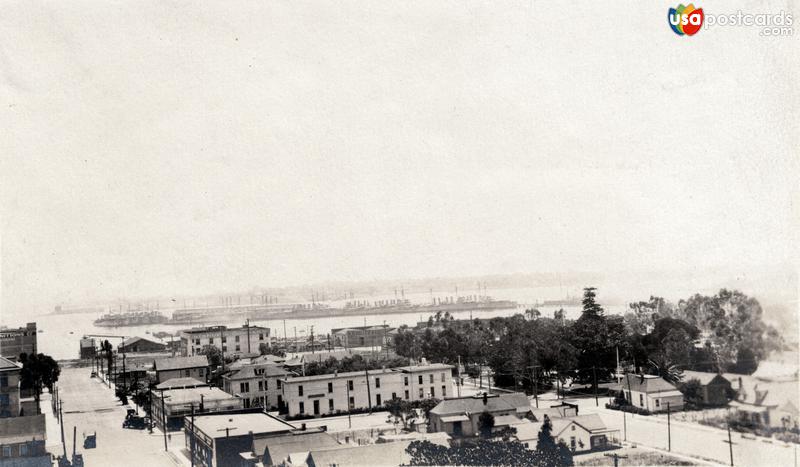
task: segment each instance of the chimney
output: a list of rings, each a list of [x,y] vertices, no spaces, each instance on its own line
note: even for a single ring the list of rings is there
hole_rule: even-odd
[[[305,431],[306,429],[306,423],[302,423],[301,426],[301,431]]]

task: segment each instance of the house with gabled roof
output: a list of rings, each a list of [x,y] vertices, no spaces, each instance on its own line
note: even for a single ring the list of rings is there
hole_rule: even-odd
[[[722,406],[727,404],[729,400],[729,394],[733,393],[731,382],[721,374],[695,371],[683,371],[682,383],[686,383],[693,380],[697,380],[700,385],[700,390],[704,405],[711,406]]]
[[[510,394],[478,394],[474,396],[448,399],[442,401],[429,412],[429,431],[444,432],[452,436],[473,436],[479,434],[479,419],[482,413],[487,412],[495,417],[495,428],[501,428],[512,425],[521,420],[530,416],[531,412],[530,401],[524,393],[512,393]]]
[[[668,406],[670,410],[679,410],[683,408],[684,402],[683,394],[672,384],[657,376],[647,375],[626,374],[622,381],[621,388],[627,402],[635,407],[652,412],[667,412]]]
[[[574,452],[581,452],[606,449],[611,446],[619,443],[619,430],[608,428],[597,413],[578,416],[550,419],[552,428],[551,433],[556,442],[563,441]],[[516,432],[514,436],[519,441],[528,449],[535,450],[539,434],[545,420],[535,422],[525,421],[514,426]]]

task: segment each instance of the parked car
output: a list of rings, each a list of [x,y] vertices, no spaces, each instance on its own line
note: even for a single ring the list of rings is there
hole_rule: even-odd
[[[145,418],[138,416],[132,416],[127,418],[123,423],[122,428],[140,429],[146,429]]]

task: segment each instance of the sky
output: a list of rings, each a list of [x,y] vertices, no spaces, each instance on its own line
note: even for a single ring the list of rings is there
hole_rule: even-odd
[[[131,2],[7,1],[0,20],[0,314],[52,308],[55,304],[165,294],[197,294],[333,280],[359,280],[542,271],[740,270],[797,264],[800,49],[797,36],[763,38],[756,27],[715,27],[681,38],[668,28],[665,2],[592,2],[556,6],[551,2],[406,1],[402,2],[334,1]],[[703,2],[705,12],[797,12],[794,2]]]

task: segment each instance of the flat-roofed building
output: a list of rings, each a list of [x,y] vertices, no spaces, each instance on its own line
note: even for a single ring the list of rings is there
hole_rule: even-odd
[[[284,379],[282,390],[283,398],[289,416],[320,416],[324,414],[344,413],[349,411],[380,407],[393,398],[412,401],[417,400],[448,397],[452,391],[452,374],[453,366],[444,364],[431,364],[423,363],[418,365],[365,371],[347,372],[320,375],[288,377]]]
[[[267,438],[286,435],[296,431],[296,427],[278,418],[262,412],[252,412],[250,413],[228,413],[209,415],[195,416],[193,424],[190,416],[186,418],[184,422],[186,435],[185,440],[187,450],[194,459],[194,465],[205,467],[215,467],[249,465],[254,465],[253,449],[255,443],[262,450],[260,440]]]
[[[183,417],[192,413],[193,407],[195,414],[202,414],[243,409],[242,400],[216,387],[199,387],[153,391],[152,409],[154,422],[158,428],[163,430],[165,422],[168,431],[180,430],[183,426]]]
[[[229,328],[225,326],[208,326],[183,330],[179,333],[181,355],[186,356],[199,355],[205,346],[210,345],[217,347],[227,356],[235,356],[258,353],[261,344],[270,345],[270,329],[258,326],[244,326],[236,328]]]

